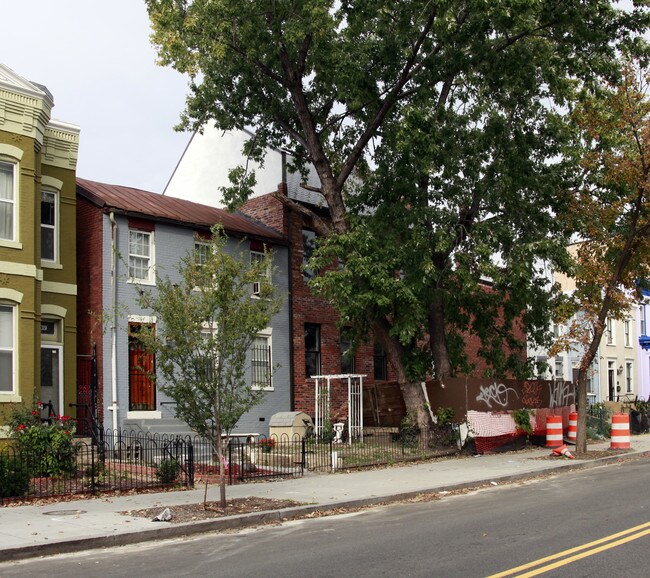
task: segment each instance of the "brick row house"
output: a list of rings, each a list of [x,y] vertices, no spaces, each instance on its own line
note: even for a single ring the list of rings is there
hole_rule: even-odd
[[[316,238],[315,230],[306,213],[291,208],[276,198],[276,191],[307,208],[326,221],[328,217],[325,198],[317,191],[320,184],[313,168],[304,184],[303,178],[287,169],[289,158],[285,151],[268,149],[264,166],[247,161],[256,173],[257,181],[251,197],[240,210],[283,233],[287,237],[291,266],[289,273],[292,349],[291,389],[293,393],[292,410],[305,412],[313,416],[315,412],[316,396],[314,375],[361,374],[367,394],[376,398],[364,401],[366,415],[374,413],[383,425],[398,425],[404,408],[401,399],[387,401],[387,396],[394,397],[395,389],[374,387],[394,382],[395,376],[384,351],[369,335],[367,342],[358,345],[352,357],[344,355],[350,348],[345,326],[339,329],[339,313],[323,299],[313,294],[307,284],[313,272],[308,269],[307,262]],[[224,132],[208,125],[192,137],[165,190],[165,194],[223,207],[224,203],[217,187],[228,185],[228,169],[244,162],[241,153],[243,142],[252,135],[247,130]],[[345,380],[332,380],[331,419],[336,420],[347,416],[348,386]],[[481,345],[477,336],[469,335],[466,342],[467,354],[476,367],[474,375],[479,376],[487,364],[478,354]],[[517,339],[525,340],[524,328],[519,325]],[[389,406],[394,403],[397,415],[391,415]],[[486,281],[484,290],[489,291],[491,286]],[[379,405],[384,405],[381,417]],[[382,403],[377,396],[385,398]]]
[[[144,289],[155,291],[157,277],[178,278],[177,267],[182,258],[190,254],[199,255],[214,224],[222,224],[229,238],[227,249],[247,260],[266,250],[272,250],[274,262],[273,282],[281,296],[288,293],[287,269],[288,253],[285,236],[242,214],[233,214],[216,208],[132,188],[101,183],[79,178],[77,182],[77,210],[79,278],[79,319],[78,346],[80,354],[90,354],[96,346],[100,398],[98,404],[104,428],[138,429],[155,433],[190,433],[187,427],[175,419],[173,402],[157,389],[147,373],[155,369],[154,355],[142,349],[136,333],[143,324],[155,327],[159,321],[139,305],[138,292]],[[287,410],[290,404],[289,375],[289,306],[286,299],[282,308],[266,329],[259,334],[249,360],[248,379],[252,386],[266,390],[264,401],[241,418],[235,431],[267,434],[271,415]],[[260,372],[253,374],[252,365],[265,367],[264,375],[271,374],[271,366],[280,366],[266,383],[257,383]]]
[[[79,141],[78,126],[51,119],[54,98],[45,87],[22,77],[0,63],[0,438],[8,434],[6,424],[12,410],[19,404],[30,406],[34,400],[50,404],[54,413],[74,413],[76,398],[77,285],[75,250],[76,239],[75,216],[75,178]]]

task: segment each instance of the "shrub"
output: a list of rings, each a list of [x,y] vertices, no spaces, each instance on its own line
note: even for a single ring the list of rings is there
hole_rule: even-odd
[[[402,420],[400,424],[399,434],[399,438],[403,446],[411,448],[413,447],[417,447],[420,434],[420,430],[415,417],[408,413]]]
[[[50,422],[42,422],[41,417],[42,404],[36,403],[32,410],[22,409],[15,410],[10,421],[11,434],[16,443],[19,455],[26,464],[31,477],[55,477],[72,475],[75,471],[77,447],[73,439],[75,427],[74,420],[67,416],[58,415]]]
[[[175,482],[180,472],[180,464],[177,459],[170,458],[172,459],[163,459],[156,468],[156,476],[161,483],[166,484],[171,484]]]
[[[12,456],[0,454],[0,498],[18,497],[26,495],[29,491],[30,475],[26,466],[18,456]]]

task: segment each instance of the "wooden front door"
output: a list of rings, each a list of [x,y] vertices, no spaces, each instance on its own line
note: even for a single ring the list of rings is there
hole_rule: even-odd
[[[155,358],[153,353],[146,350],[142,343],[138,338],[138,334],[142,327],[142,324],[129,324],[129,411],[155,411],[156,407],[155,382],[152,377],[155,373]]]

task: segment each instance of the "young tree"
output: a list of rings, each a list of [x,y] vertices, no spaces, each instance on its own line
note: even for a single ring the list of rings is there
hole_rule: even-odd
[[[210,441],[219,463],[221,507],[226,507],[224,437],[231,432],[242,415],[262,400],[264,392],[253,389],[246,377],[248,353],[257,334],[268,325],[281,306],[281,300],[275,296],[269,273],[272,267],[272,253],[267,253],[263,260],[248,262],[246,252],[231,254],[226,250],[227,238],[220,228],[214,227],[205,262],[199,262],[193,254],[185,258],[179,266],[180,281],[158,278],[156,289],[141,293],[140,305],[153,313],[159,321],[154,332],[143,331],[137,335],[147,348],[155,352],[157,386],[176,402],[176,416],[185,422],[201,437]],[[253,283],[259,283],[259,293],[253,298],[250,293]]]
[[[350,235],[356,224],[351,182],[375,183],[365,201],[372,211],[386,206],[384,227],[398,227],[405,237],[414,220],[404,209],[428,214],[412,234],[405,259],[415,264],[411,272],[412,286],[396,294],[382,293],[377,307],[356,307],[356,315],[384,346],[401,386],[409,412],[426,417],[419,382],[432,364],[437,378],[452,374],[449,347],[461,348],[461,344],[447,335],[456,287],[464,287],[464,300],[470,304],[481,300],[474,271],[471,284],[444,282],[469,234],[476,235],[478,250],[469,255],[482,261],[495,244],[482,242],[496,231],[483,223],[495,206],[505,218],[498,228],[505,249],[519,244],[519,234],[506,235],[519,207],[523,206],[528,229],[536,225],[534,215],[550,214],[543,171],[525,184],[525,162],[511,188],[508,180],[518,166],[506,166],[507,154],[518,150],[514,141],[500,148],[499,138],[508,138],[508,119],[523,128],[527,112],[536,109],[538,116],[528,132],[517,130],[522,148],[533,156],[537,170],[553,152],[545,150],[544,135],[556,132],[556,117],[539,108],[540,103],[563,104],[571,85],[570,78],[611,70],[617,45],[645,29],[647,15],[641,7],[627,12],[616,10],[609,0],[583,2],[547,0],[477,2],[458,0],[449,2],[374,0],[280,0],[268,1],[146,0],[160,61],[192,76],[191,92],[180,127],[198,129],[211,120],[223,131],[253,126],[256,136],[245,145],[245,155],[262,163],[264,147],[273,146],[291,151],[298,166],[311,162],[316,169],[331,220],[331,227],[314,218],[319,235]],[[242,166],[231,172],[235,184],[226,191],[233,206],[244,200],[254,179]],[[545,190],[541,197],[531,196],[529,204],[485,202],[482,197],[495,181],[510,199],[526,199],[530,191]],[[412,341],[425,331],[429,337],[431,360],[411,364]],[[395,319],[392,300],[406,299],[418,315],[408,319]],[[542,217],[537,239],[524,235],[528,264],[548,224]],[[496,159],[509,172],[501,182],[489,166]],[[418,153],[416,160],[401,154],[412,145]],[[401,183],[418,198],[414,201],[399,190]],[[440,232],[429,225],[443,220],[446,228]],[[363,293],[376,296],[377,290],[369,285]],[[365,255],[379,267],[372,249]],[[454,182],[454,176],[463,174],[465,183]],[[434,197],[440,201],[430,207],[427,200]],[[350,255],[337,255],[345,262]]]
[[[574,276],[576,288],[557,313],[557,321],[568,323],[568,332],[555,346],[556,351],[577,345],[583,350],[579,366],[577,386],[579,420],[576,451],[586,453],[586,415],[588,371],[597,353],[606,325],[607,318],[624,319],[641,296],[640,288],[650,281],[650,99],[648,93],[650,74],[636,62],[624,68],[620,82],[599,86],[584,92],[582,101],[573,115],[581,139],[572,152],[580,157],[581,170],[579,187],[572,191],[572,201],[567,212],[560,216],[581,240],[574,248],[575,263]]]

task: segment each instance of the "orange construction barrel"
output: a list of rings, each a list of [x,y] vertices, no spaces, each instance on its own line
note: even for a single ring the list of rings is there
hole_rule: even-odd
[[[546,421],[546,447],[558,447],[563,445],[563,429],[562,416],[547,416]]]
[[[629,415],[624,413],[620,414],[612,414],[611,437],[611,442],[610,449],[630,449],[630,434]]]
[[[569,415],[569,419],[567,435],[567,439],[571,442],[575,444],[577,440],[577,428],[578,412],[571,412]]]

